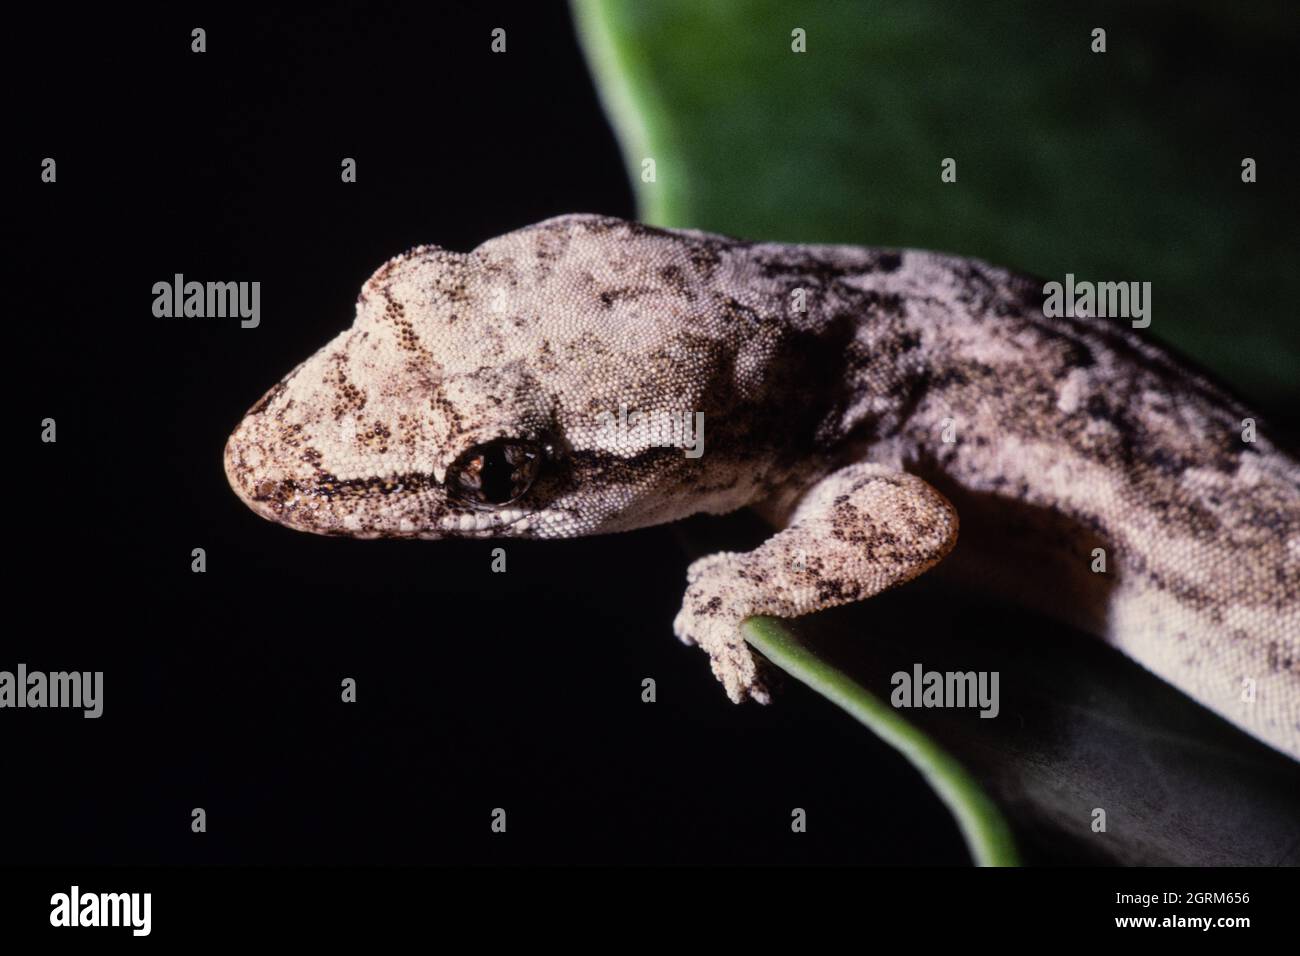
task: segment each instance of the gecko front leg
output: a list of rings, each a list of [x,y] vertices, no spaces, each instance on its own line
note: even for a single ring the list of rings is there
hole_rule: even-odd
[[[696,560],[687,571],[689,585],[673,630],[685,643],[698,645],[710,655],[712,670],[735,703],[749,698],[766,704],[769,699],[758,661],[739,631],[744,618],[754,615],[793,617],[867,598],[912,579],[938,563],[955,545],[959,520],[950,502],[920,478],[879,465],[860,463],[837,470],[811,486],[797,503],[787,526],[754,550],[746,553],[722,552]]]

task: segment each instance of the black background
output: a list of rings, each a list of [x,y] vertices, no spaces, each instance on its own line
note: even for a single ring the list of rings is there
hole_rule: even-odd
[[[219,4],[86,15],[51,7],[12,14],[7,70],[14,95],[7,179],[13,187],[7,406],[23,461],[8,471],[10,608],[0,669],[105,671],[105,716],[91,721],[71,711],[7,711],[0,722],[0,863],[745,862],[967,863],[965,847],[945,807],[900,756],[815,695],[790,685],[772,708],[728,704],[700,654],[671,636],[687,565],[705,537],[735,547],[754,534],[744,519],[703,520],[611,538],[508,543],[508,573],[490,573],[491,542],[358,542],[301,535],[260,520],[227,489],[220,458],[228,432],[269,386],[350,323],[359,286],[385,259],[422,242],[465,250],[492,236],[555,214],[580,211],[635,216],[631,189],[562,4],[481,5],[432,3],[393,9],[358,4],[271,15]],[[151,286],[180,272],[193,279],[261,281],[262,326],[245,331],[236,320],[154,319]],[[974,643],[1006,626],[1005,619],[973,617],[963,625]],[[59,442],[31,451],[37,422],[57,419]],[[57,158],[58,184],[38,182],[42,157]],[[790,833],[791,808],[808,810],[809,833]],[[508,54],[490,53],[490,31],[508,29]],[[507,809],[508,834],[489,832],[492,808]],[[190,53],[192,27],[207,29],[208,53]],[[342,158],[357,159],[358,183],[340,183]],[[358,703],[340,702],[342,678],[358,681]],[[207,810],[208,833],[190,832],[193,807]],[[642,678],[657,680],[658,703],[641,702]],[[207,573],[190,573],[194,547],[206,549]],[[884,603],[879,626],[901,625]]]
[[[10,585],[17,590],[0,668],[104,670],[105,716],[93,721],[67,711],[7,711],[3,720],[2,862],[178,862],[803,861],[964,863],[968,856],[948,813],[903,759],[818,697],[792,686],[776,708],[730,705],[699,651],[681,646],[670,633],[690,555],[672,527],[603,539],[509,543],[507,574],[490,573],[490,542],[354,542],[298,534],[258,519],[228,490],[220,461],[226,435],[269,385],[350,323],[359,285],[386,259],[420,242],[461,249],[543,217],[580,210],[633,217],[631,190],[562,3],[500,8],[425,3],[394,10],[342,5],[299,15],[235,12],[226,5],[87,16],[27,10],[13,26],[17,120],[9,182],[19,184],[14,232],[15,435],[26,435],[47,415],[58,420],[58,444],[42,446],[11,483]],[[191,278],[262,282],[261,327],[246,331],[234,320],[154,319],[151,286],[179,272]],[[40,158],[57,158],[58,184],[38,182]],[[508,54],[489,52],[492,27],[508,29]],[[790,833],[791,808],[809,811],[809,833]],[[207,28],[208,53],[190,53],[190,29]],[[508,810],[508,834],[489,832],[492,808]],[[357,159],[358,183],[340,183],[341,158]],[[342,678],[358,680],[358,703],[340,703]],[[191,808],[207,810],[208,833],[190,832]],[[642,678],[657,679],[658,703],[640,701]],[[190,573],[192,548],[206,548],[207,573]],[[706,534],[736,523],[692,522]]]

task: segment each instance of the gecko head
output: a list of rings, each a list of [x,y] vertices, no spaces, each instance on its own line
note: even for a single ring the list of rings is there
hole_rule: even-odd
[[[526,499],[554,452],[543,393],[521,362],[513,361],[476,322],[480,295],[469,256],[423,246],[386,263],[367,283],[358,299],[356,323],[289,374],[252,407],[227,441],[224,467],[233,490],[259,515],[297,530],[359,538],[504,536],[528,533],[533,501]]]
[[[597,217],[567,217],[491,240],[467,255],[424,246],[389,261],[368,280],[358,298],[355,323],[273,387],[250,409],[226,443],[224,467],[233,490],[259,515],[297,530],[361,538],[564,537],[641,526],[680,517],[682,471],[696,462],[647,436],[610,433],[610,418],[623,405],[681,413],[700,406],[690,389],[665,392],[662,324],[675,295],[653,296],[654,310],[629,298],[611,301],[607,290],[638,281],[637,276],[611,276],[610,245],[583,240],[627,224]]]

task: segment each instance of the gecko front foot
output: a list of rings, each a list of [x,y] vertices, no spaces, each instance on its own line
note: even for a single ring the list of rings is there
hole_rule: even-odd
[[[771,701],[770,693],[763,678],[760,660],[745,641],[741,632],[741,622],[752,612],[743,597],[744,572],[742,555],[719,553],[694,561],[688,570],[689,585],[680,610],[674,621],[674,632],[685,644],[698,646],[709,654],[712,672],[723,685],[729,698],[737,704],[749,699],[765,704]]]

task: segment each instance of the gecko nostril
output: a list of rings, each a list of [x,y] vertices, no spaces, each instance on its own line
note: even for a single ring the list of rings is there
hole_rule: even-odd
[[[262,480],[255,485],[254,490],[254,497],[259,500],[263,500],[272,497],[275,493],[277,489],[277,482],[270,480]]]

